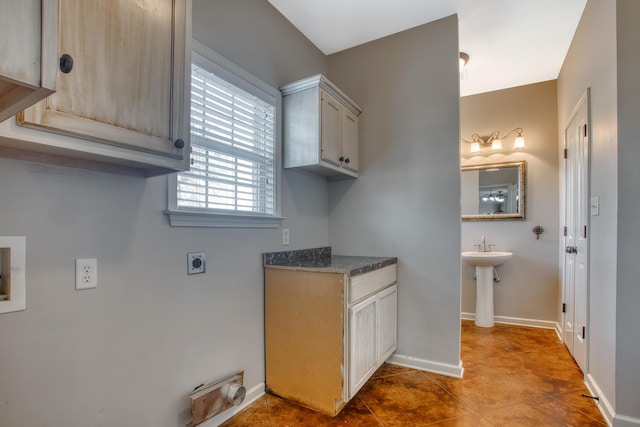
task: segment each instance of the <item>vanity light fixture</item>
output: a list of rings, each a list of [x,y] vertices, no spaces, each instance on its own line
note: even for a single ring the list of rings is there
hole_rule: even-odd
[[[513,149],[521,149],[526,147],[524,137],[522,136],[523,130],[522,128],[515,128],[509,132],[503,137],[500,136],[500,132],[496,130],[490,136],[481,136],[478,134],[473,134],[471,141],[461,138],[462,141],[471,144],[470,149],[470,153],[479,153],[486,147],[490,147],[490,151],[498,151],[503,149],[502,139],[506,138],[515,133],[517,134],[513,144]]]
[[[498,190],[494,193],[492,188],[490,188],[488,193],[486,193],[481,196],[481,200],[484,202],[488,202],[489,201],[494,202],[498,202],[500,203],[505,201],[505,196],[502,191]]]

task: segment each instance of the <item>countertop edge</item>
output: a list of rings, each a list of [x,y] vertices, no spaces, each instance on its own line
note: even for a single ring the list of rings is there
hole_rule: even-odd
[[[367,273],[368,272],[380,269],[397,263],[397,257],[390,257],[379,261],[351,269],[349,268],[325,267],[313,266],[315,267],[293,266],[272,264],[264,265],[264,268],[298,271],[320,272],[325,273],[332,273],[347,274],[352,277]]]

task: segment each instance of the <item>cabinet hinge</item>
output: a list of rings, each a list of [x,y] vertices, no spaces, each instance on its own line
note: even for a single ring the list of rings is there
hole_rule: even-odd
[[[565,148],[563,151],[564,160],[565,159],[569,158],[568,157],[568,150]]]
[[[563,234],[566,238],[567,234],[567,226],[564,226],[563,230]]]
[[[566,313],[566,303],[563,303],[562,306],[562,313]]]
[[[587,124],[584,124],[583,131],[584,129],[584,137],[586,138],[588,135],[588,129]]]
[[[585,339],[586,337],[586,328],[584,325],[582,328],[582,339]]]

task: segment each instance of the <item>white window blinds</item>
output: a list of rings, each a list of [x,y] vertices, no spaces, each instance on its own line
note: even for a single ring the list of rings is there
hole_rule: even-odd
[[[276,105],[250,93],[197,65],[192,63],[191,104],[191,166],[189,171],[177,175],[177,204],[179,208],[245,213],[260,215],[276,215],[275,173],[276,131]]]

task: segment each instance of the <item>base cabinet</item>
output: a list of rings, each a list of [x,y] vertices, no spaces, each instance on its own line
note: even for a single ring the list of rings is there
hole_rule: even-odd
[[[377,297],[378,299],[377,324],[378,329],[377,332],[377,359],[380,364],[386,360],[397,349],[397,284],[380,292]]]
[[[378,302],[377,297],[373,296],[349,309],[350,333],[350,363],[349,367],[350,375],[350,391],[349,395],[353,396],[362,386],[377,367],[376,343],[377,339],[376,313]]]
[[[397,285],[393,285],[348,308],[349,309],[350,345],[350,391],[349,396],[353,397],[375,371],[396,349]]]
[[[272,268],[265,268],[265,321],[266,387],[269,392],[332,416],[336,415],[382,364],[396,348],[397,265],[393,264],[352,278],[348,274]]]

